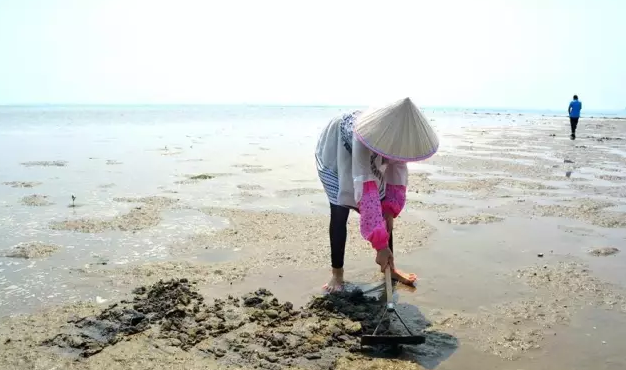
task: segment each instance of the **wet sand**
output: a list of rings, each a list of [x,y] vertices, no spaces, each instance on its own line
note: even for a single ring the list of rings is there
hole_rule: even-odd
[[[411,166],[410,193],[405,211],[395,224],[394,237],[397,265],[420,276],[416,289],[398,289],[399,311],[413,330],[426,332],[426,345],[405,348],[395,360],[384,353],[369,354],[353,349],[360,333],[352,324],[368,329],[367,316],[348,319],[326,313],[341,303],[319,304],[320,287],[328,278],[327,202],[316,179],[314,162],[310,154],[315,140],[314,129],[286,156],[283,148],[263,135],[252,138],[229,161],[194,160],[212,144],[189,137],[143,148],[146,157],[164,164],[154,170],[164,174],[140,188],[123,177],[137,179],[131,159],[118,156],[120,163],[102,165],[114,179],[94,178],[91,193],[80,194],[81,208],[69,209],[65,203],[33,208],[16,201],[31,195],[27,186],[7,186],[2,189],[13,197],[2,217],[9,238],[3,252],[21,244],[29,260],[0,256],[0,369],[46,368],[82,369],[229,368],[374,369],[623,369],[626,365],[620,334],[626,329],[626,255],[617,249],[626,241],[626,211],[624,181],[626,171],[626,128],[621,120],[586,119],[576,142],[568,139],[566,120],[546,117],[467,115],[467,127],[453,130],[440,129],[442,148],[433,159]],[[350,218],[345,273],[352,286],[366,288],[380,281],[370,247],[360,239],[357,214]],[[53,161],[15,163],[28,169],[46,167],[40,178],[34,173],[0,179],[9,185],[15,178],[36,181],[51,199],[68,197],[66,188],[54,188],[49,179],[81,165],[78,159],[64,169]],[[181,293],[160,298],[171,306],[145,309],[150,290]],[[94,328],[120,328],[121,334],[96,341],[87,334]],[[185,278],[182,290],[163,289],[161,283]],[[29,255],[25,246],[58,246],[54,250],[33,248]],[[370,307],[362,301],[353,307]],[[261,287],[273,294],[258,293]]]

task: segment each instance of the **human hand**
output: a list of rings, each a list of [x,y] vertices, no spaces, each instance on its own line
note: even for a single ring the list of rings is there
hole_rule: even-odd
[[[377,251],[376,259],[375,260],[377,264],[381,266],[381,272],[384,272],[387,267],[390,267],[391,270],[394,270],[394,259],[392,251],[387,247],[385,248]]]

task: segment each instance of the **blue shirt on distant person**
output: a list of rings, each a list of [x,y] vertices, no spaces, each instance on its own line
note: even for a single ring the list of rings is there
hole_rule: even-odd
[[[579,101],[577,96],[574,96],[574,100],[571,101],[568,108],[569,112],[569,117],[572,118],[579,118],[582,107],[582,103]]]

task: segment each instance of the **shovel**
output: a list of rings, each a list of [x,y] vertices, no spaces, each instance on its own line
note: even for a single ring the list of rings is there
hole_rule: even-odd
[[[390,266],[387,266],[385,270],[385,280],[386,298],[387,302],[384,308],[383,306],[381,317],[374,331],[371,335],[363,335],[361,338],[361,345],[367,346],[382,345],[390,345],[395,346],[403,344],[412,345],[417,345],[425,343],[425,337],[422,335],[414,335],[402,319],[396,310],[395,304],[393,300],[393,291]],[[377,335],[377,332],[381,324],[385,319],[385,318],[393,314],[396,316],[402,324],[408,333],[408,335]]]

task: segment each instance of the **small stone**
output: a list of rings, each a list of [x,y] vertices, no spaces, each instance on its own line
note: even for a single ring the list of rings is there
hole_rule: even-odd
[[[539,253],[536,255],[540,258],[544,257],[544,254],[543,253]]]
[[[283,320],[291,316],[288,312],[284,311],[281,311],[279,315],[279,318]]]
[[[277,333],[274,333],[270,338],[270,343],[274,346],[282,346],[285,342],[285,336],[281,334]]]
[[[331,326],[328,330],[330,333],[331,334],[336,337],[337,336],[342,333],[341,329],[336,326]]]
[[[346,333],[351,334],[349,335],[354,335],[358,334],[362,332],[362,327],[361,323],[357,322],[350,322],[352,323],[345,324],[345,329]]]
[[[195,317],[195,321],[198,322],[204,321],[208,318],[209,314],[208,312],[204,311],[202,312],[197,313]]]
[[[179,347],[183,344],[182,343],[179,339],[175,338],[172,338],[170,341],[170,345],[172,346]]]
[[[273,309],[269,309],[264,311],[266,315],[270,318],[274,319],[278,317],[279,315],[278,311],[277,311]]]
[[[345,335],[340,335],[342,336],[338,336],[337,339],[341,342],[347,342],[351,340],[351,338],[349,336]]]
[[[190,301],[190,297],[186,294],[179,297],[179,301],[184,305],[186,306],[189,305]]]
[[[262,303],[263,303],[263,299],[259,297],[253,296],[249,296],[251,297],[246,297],[244,300],[244,306],[249,307],[256,306]]]
[[[317,353],[308,353],[307,355],[306,353],[304,357],[309,360],[315,360],[320,359],[322,358],[321,354]]]

